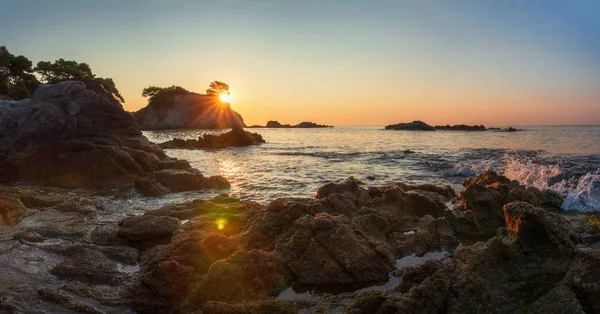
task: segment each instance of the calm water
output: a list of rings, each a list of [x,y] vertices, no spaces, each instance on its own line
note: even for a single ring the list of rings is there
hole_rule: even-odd
[[[498,171],[525,184],[543,188],[552,188],[568,196],[563,208],[583,211],[600,210],[600,126],[565,126],[561,127],[524,127],[525,131],[512,133],[439,131],[435,132],[385,131],[380,127],[341,127],[322,129],[248,129],[262,135],[267,143],[258,146],[211,151],[166,150],[170,156],[187,160],[206,175],[221,174],[232,182],[231,195],[266,203],[278,197],[314,197],[317,189],[325,183],[344,179],[353,176],[368,184],[379,185],[395,182],[449,184],[459,190],[465,178],[489,169]],[[153,142],[162,142],[176,137],[190,139],[212,131],[200,130],[184,131],[151,131],[143,133]],[[403,153],[408,149],[416,153],[410,154]],[[185,197],[195,197],[193,193]]]

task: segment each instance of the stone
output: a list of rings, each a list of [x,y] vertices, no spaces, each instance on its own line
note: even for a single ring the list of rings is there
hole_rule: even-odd
[[[222,301],[232,303],[238,303],[245,300],[258,299],[276,295],[282,291],[285,286],[284,278],[278,271],[275,259],[271,253],[258,250],[244,251],[240,250],[233,255],[226,259],[218,261],[211,265],[209,270],[200,283],[196,291],[195,296],[201,300],[207,300]]]
[[[443,264],[439,260],[434,259],[426,261],[424,264],[409,267],[403,271],[401,283],[394,290],[404,293],[408,292],[412,287],[421,283],[426,279],[431,276],[439,269],[443,268]]]
[[[119,223],[119,235],[129,240],[147,244],[164,244],[170,242],[171,237],[179,230],[180,224],[176,218],[162,216],[144,215],[126,218]]]
[[[289,279],[304,285],[323,286],[358,285],[387,278],[393,268],[394,260],[390,253],[383,248],[375,248],[364,238],[354,232],[349,219],[344,215],[334,216],[324,213],[319,213],[315,217],[305,216],[294,223],[289,234],[281,237],[275,249],[278,262],[286,272]]]
[[[93,284],[117,284],[121,279],[119,278],[120,274],[117,269],[117,263],[111,260],[103,253],[97,250],[81,247],[75,247],[68,252],[66,258],[61,262],[51,269],[51,273],[60,278],[80,281]]]

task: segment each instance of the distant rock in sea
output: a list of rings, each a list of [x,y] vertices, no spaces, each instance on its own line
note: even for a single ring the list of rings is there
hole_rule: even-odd
[[[302,122],[296,125],[284,124],[279,123],[281,122],[275,121],[268,121],[266,125],[266,126],[255,125],[248,127],[251,128],[333,128],[333,126],[325,125],[321,125],[311,122]]]
[[[451,125],[441,126],[442,125],[435,126],[435,129],[438,130],[460,131],[486,131],[486,129],[484,125],[473,125],[473,126],[461,124],[460,125],[456,125],[450,126]]]
[[[437,131],[434,127],[427,124],[421,121],[417,120],[409,123],[400,123],[392,125],[389,125],[384,128],[387,130],[398,130],[419,131]]]
[[[168,157],[161,148],[144,137],[122,105],[103,89],[92,82],[65,81],[55,84],[45,84],[40,86],[31,100],[11,101],[0,101],[0,182],[22,182],[67,188],[129,189],[134,187],[141,193],[147,195],[159,195],[174,191],[193,190],[207,188],[228,188],[229,184],[224,177],[205,177],[196,169],[192,169],[189,162]]]
[[[524,131],[521,129],[517,129],[512,127],[504,128],[492,127],[487,129],[488,131],[501,132],[511,132]]]
[[[238,127],[246,127],[240,114],[234,111],[229,104],[221,101],[218,96],[198,94],[191,92],[173,94],[169,97],[151,102],[149,105],[132,114],[133,117],[138,126],[143,130],[178,129],[220,129]]]
[[[257,145],[265,142],[261,135],[257,133],[253,133],[246,131],[238,127],[234,127],[231,131],[219,135],[205,134],[197,139],[198,140],[192,139],[187,140],[176,138],[172,140],[159,144],[160,147],[164,149],[217,149],[231,147],[240,147],[244,146]]]

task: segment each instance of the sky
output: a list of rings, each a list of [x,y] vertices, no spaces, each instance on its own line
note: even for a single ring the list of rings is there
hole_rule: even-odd
[[[35,63],[63,58],[88,63],[99,77],[112,77],[125,100],[124,109],[134,112],[148,104],[141,94],[144,87],[178,85],[192,91],[203,92],[212,80],[227,81],[233,94],[232,107],[242,115],[247,124],[265,124],[269,119],[293,124],[305,121],[336,125],[383,125],[419,119],[431,124],[537,125],[600,124],[600,1],[594,0],[406,0],[402,1],[306,0],[302,1],[280,0],[247,1],[235,0],[194,1],[112,0],[0,0],[0,45],[4,45],[14,54],[25,55]]]

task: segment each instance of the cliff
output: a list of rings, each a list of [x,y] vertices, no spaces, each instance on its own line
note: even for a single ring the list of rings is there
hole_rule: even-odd
[[[204,95],[190,92],[181,94],[177,94],[166,100],[154,101],[147,106],[132,114],[135,121],[141,130],[172,129],[217,129],[239,127],[246,127],[240,114],[232,110],[230,104],[220,101],[217,96]]]

